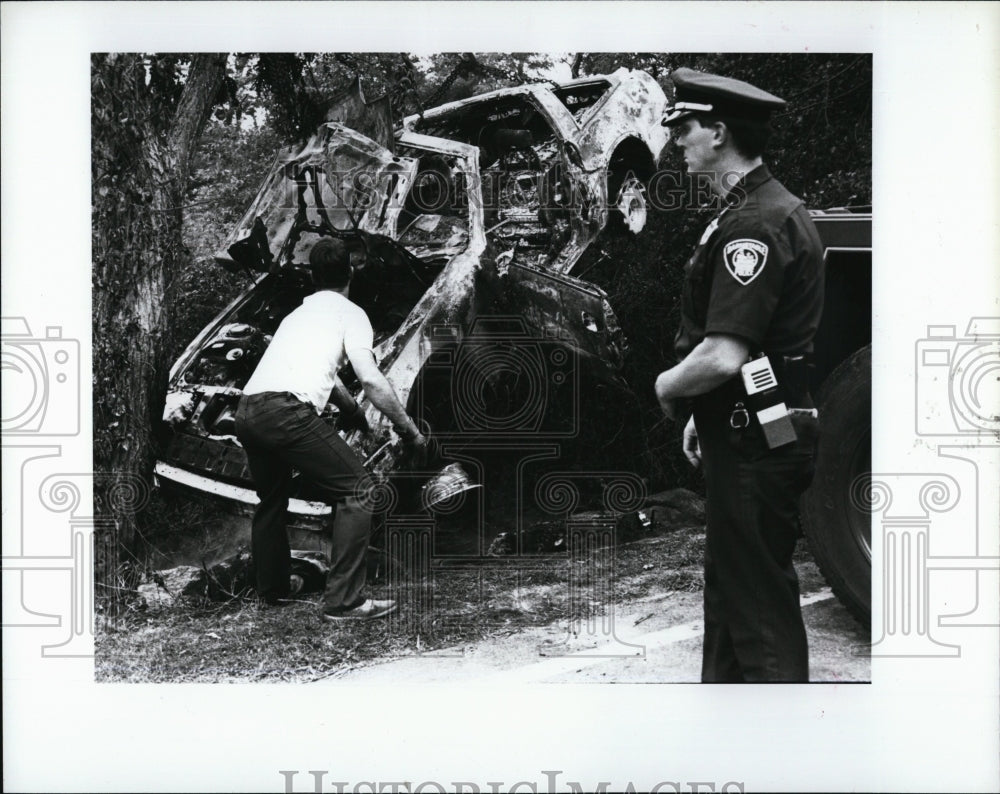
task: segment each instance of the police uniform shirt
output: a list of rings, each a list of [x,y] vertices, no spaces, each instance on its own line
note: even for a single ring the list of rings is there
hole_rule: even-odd
[[[751,352],[763,351],[769,355],[794,355],[812,352],[812,341],[819,324],[823,303],[823,250],[818,234],[801,200],[788,192],[763,164],[747,174],[726,197],[727,206],[707,228],[687,265],[682,301],[682,319],[674,349],[681,360],[710,333],[738,336],[748,342]]]
[[[305,298],[302,304],[283,320],[253,374],[242,391],[247,395],[265,392],[290,392],[304,402],[310,403],[319,415],[329,400],[338,371],[346,364],[349,352],[373,350],[373,329],[363,309],[339,293],[327,290],[321,290]]]

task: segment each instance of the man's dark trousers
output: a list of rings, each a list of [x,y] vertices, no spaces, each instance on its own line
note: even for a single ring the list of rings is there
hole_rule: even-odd
[[[286,513],[292,485],[292,468],[296,469],[317,486],[324,501],[335,506],[332,539],[331,565],[324,596],[324,607],[327,612],[343,611],[364,602],[361,594],[366,581],[365,557],[370,537],[371,515],[361,490],[367,473],[358,459],[334,429],[319,419],[313,407],[287,392],[266,392],[241,397],[236,416],[236,434],[244,448],[260,502],[253,517],[251,544],[257,591],[267,601],[288,595],[290,572],[290,552],[286,526]]]
[[[730,411],[695,407],[695,422],[702,454],[707,494],[707,535],[705,559],[705,630],[702,681],[707,683],[784,681],[801,683],[808,680],[808,649],[799,601],[798,579],[791,560],[799,534],[798,500],[813,478],[818,421],[809,415],[793,419],[800,440],[784,447],[769,451],[758,423],[736,431],[730,425]]]

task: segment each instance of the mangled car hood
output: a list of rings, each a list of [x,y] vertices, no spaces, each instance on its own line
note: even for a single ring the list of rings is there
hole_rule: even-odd
[[[350,297],[368,313],[375,331],[375,355],[385,376],[404,399],[428,352],[421,329],[426,325],[467,321],[484,243],[474,148],[415,134],[401,136],[398,155],[340,124],[328,123],[305,145],[276,159],[257,197],[215,258],[225,268],[249,272],[254,283],[191,343],[173,367],[163,419],[175,428],[165,462],[192,471],[205,471],[233,483],[249,483],[244,457],[235,440],[235,407],[242,389],[281,322],[314,289],[307,264],[310,248],[323,236],[343,237],[357,256]],[[445,201],[424,211],[411,200],[425,172],[445,170],[466,195],[455,209]],[[366,459],[390,438],[388,420],[369,406],[350,371],[343,381],[367,410],[374,433],[364,436],[352,432],[347,441]],[[335,409],[325,405],[323,418],[334,421]]]

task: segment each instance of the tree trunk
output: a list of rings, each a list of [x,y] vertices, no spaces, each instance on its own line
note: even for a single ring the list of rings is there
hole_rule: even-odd
[[[225,56],[210,54],[194,55],[174,110],[168,96],[150,83],[142,56],[131,54],[99,54],[92,58],[92,145],[93,369],[95,510],[115,512],[115,506],[97,484],[149,482],[155,457],[155,430],[160,423],[169,365],[167,356],[174,314],[171,284],[185,256],[181,235],[183,195],[193,151],[224,78]],[[108,584],[117,567],[116,560],[105,557],[112,550],[133,553],[136,527],[134,511],[113,514],[117,537],[98,538],[98,584]]]

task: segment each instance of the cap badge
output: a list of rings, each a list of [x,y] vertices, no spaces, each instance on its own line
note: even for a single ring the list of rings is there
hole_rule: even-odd
[[[768,252],[768,246],[760,241],[749,239],[739,239],[728,243],[723,250],[726,268],[735,279],[744,286],[749,284],[761,273],[765,266]]]

